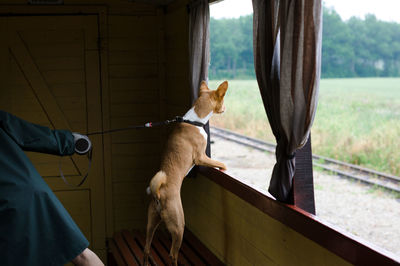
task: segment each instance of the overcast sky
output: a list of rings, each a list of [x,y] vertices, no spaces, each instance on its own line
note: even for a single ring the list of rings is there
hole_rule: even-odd
[[[363,18],[365,14],[371,13],[375,14],[378,19],[388,21],[395,21],[400,23],[400,0],[328,0],[324,0],[326,6],[334,8],[345,21],[352,16]],[[210,5],[210,12],[212,17],[217,18],[224,18],[238,17],[242,15],[246,15],[252,13],[252,0],[225,0],[224,1]]]

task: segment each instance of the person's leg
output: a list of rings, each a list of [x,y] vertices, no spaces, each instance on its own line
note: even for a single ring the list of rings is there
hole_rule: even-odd
[[[87,247],[85,250],[74,259],[73,258],[72,262],[74,265],[83,266],[104,266],[103,262],[99,259],[97,255],[89,249]]]

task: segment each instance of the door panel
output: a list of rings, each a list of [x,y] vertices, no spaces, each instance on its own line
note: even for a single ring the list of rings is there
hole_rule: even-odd
[[[97,16],[19,16],[17,17],[0,17],[0,33],[2,37],[0,44],[0,108],[31,122],[58,129],[67,129],[85,134],[90,131],[102,131],[100,74],[99,67],[99,53],[97,45],[98,33]],[[105,219],[104,200],[103,147],[101,135],[91,137],[94,148],[92,167],[89,177],[83,186],[77,189],[64,184],[60,177],[60,161],[63,173],[71,183],[78,183],[87,170],[88,162],[87,157],[75,155],[62,157],[36,153],[27,153],[39,172],[56,194],[89,240],[93,249],[101,251],[105,250]]]

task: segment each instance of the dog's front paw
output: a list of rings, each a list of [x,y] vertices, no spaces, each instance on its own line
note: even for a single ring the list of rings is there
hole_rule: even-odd
[[[220,171],[225,172],[227,169],[226,165],[222,163],[221,162],[222,165],[218,167]]]

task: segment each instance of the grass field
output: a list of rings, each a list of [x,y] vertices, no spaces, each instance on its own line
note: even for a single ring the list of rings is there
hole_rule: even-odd
[[[359,79],[327,79],[321,80],[318,107],[312,131],[312,144],[314,153],[400,176],[400,78],[361,78]],[[259,93],[256,80],[231,80],[225,102],[228,109],[224,115],[212,117],[211,125],[227,128],[254,137],[270,141],[274,141]],[[209,81],[210,88],[216,88],[220,81]]]

